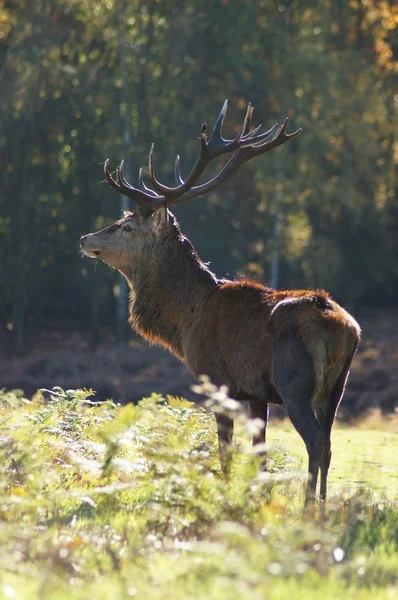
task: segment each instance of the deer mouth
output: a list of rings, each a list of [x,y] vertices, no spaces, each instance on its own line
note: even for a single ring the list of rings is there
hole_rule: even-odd
[[[97,258],[100,256],[101,252],[100,250],[89,250],[83,249],[84,254],[88,257],[91,258]]]

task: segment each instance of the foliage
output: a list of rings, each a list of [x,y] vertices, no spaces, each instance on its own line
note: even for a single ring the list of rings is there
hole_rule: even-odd
[[[256,123],[271,124],[286,113],[304,130],[299,139],[254,165],[250,164],[222,190],[179,210],[185,232],[190,235],[204,259],[211,259],[219,274],[247,273],[269,279],[276,218],[282,222],[280,286],[285,287],[325,287],[346,303],[384,303],[397,298],[397,218],[394,122],[397,96],[393,94],[397,60],[394,27],[398,18],[396,4],[383,0],[273,3],[268,0],[242,3],[237,0],[172,2],[93,2],[86,0],[0,0],[0,159],[3,175],[0,185],[0,308],[2,323],[16,332],[17,349],[23,349],[23,336],[28,320],[38,324],[46,318],[87,322],[97,331],[100,319],[113,319],[117,277],[102,265],[96,271],[77,254],[80,234],[104,226],[119,215],[115,196],[101,185],[101,164],[108,155],[114,164],[124,156],[132,179],[145,161],[150,141],[155,141],[159,175],[169,181],[175,153],[182,153],[184,173],[197,152],[197,134],[202,120],[214,118],[225,96],[232,102],[227,131],[237,127],[248,99],[256,106]],[[129,89],[124,89],[121,51],[122,32],[126,42],[124,61]],[[126,122],[132,137],[126,145]]]
[[[335,492],[324,514],[317,510],[301,514],[303,484],[295,463],[279,448],[271,449],[271,474],[258,473],[256,457],[250,452],[247,433],[252,424],[241,414],[230,479],[224,479],[219,472],[213,418],[208,412],[179,399],[153,395],[136,405],[119,406],[110,401],[99,405],[89,390],[55,390],[36,394],[30,403],[20,394],[0,393],[1,516],[0,539],[0,594],[6,598],[102,598],[238,598],[282,598],[289,594],[296,598],[393,598],[397,581],[397,502],[372,496],[371,486],[363,493]],[[369,432],[362,430],[362,446]]]

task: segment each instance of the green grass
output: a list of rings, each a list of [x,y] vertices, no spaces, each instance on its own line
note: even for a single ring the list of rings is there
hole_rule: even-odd
[[[359,427],[352,427],[335,426],[332,433],[332,448],[333,456],[328,478],[329,486],[329,496],[339,495],[343,491],[350,494],[363,490],[371,490],[375,493],[384,495],[393,500],[398,497],[398,423],[395,431],[386,431],[373,428],[372,420],[367,420]],[[268,440],[271,445],[276,445],[298,462],[300,469],[305,470],[307,465],[307,453],[301,438],[290,423],[277,424],[271,423],[268,432]],[[387,416],[384,425],[387,426]],[[383,427],[383,423],[377,423]]]
[[[50,396],[37,394],[31,403],[16,393],[0,392],[0,598],[43,599],[112,599],[116,598],[232,600],[244,597],[255,600],[276,599],[397,598],[398,569],[397,434],[390,422],[383,432],[371,424],[335,428],[333,436],[334,453],[330,481],[330,500],[324,515],[319,509],[302,513],[306,457],[301,439],[286,422],[269,424],[269,474],[259,473],[256,456],[250,452],[249,433],[252,424],[240,413],[230,478],[226,479],[219,472],[214,420],[210,413],[175,398],[164,399],[155,395],[135,406],[120,407],[111,402],[95,406],[86,392],[57,390]]]

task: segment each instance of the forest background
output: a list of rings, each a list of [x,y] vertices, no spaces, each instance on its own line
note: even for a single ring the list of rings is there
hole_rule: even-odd
[[[255,106],[254,125],[263,123],[266,130],[288,114],[291,131],[301,127],[304,133],[281,149],[246,165],[218,191],[175,210],[185,234],[190,237],[201,256],[219,276],[234,277],[242,273],[282,288],[324,288],[357,316],[393,314],[398,298],[398,256],[397,139],[398,8],[393,1],[365,0],[250,1],[114,0],[0,0],[0,347],[4,359],[1,385],[24,384],[29,375],[11,355],[37,357],[39,340],[52,340],[42,361],[29,363],[30,375],[47,371],[46,385],[59,383],[75,337],[48,376],[49,355],[52,359],[72,331],[83,332],[92,352],[103,343],[108,345],[102,357],[109,356],[110,340],[128,338],[129,365],[141,348],[126,326],[126,292],[118,274],[104,265],[82,258],[79,249],[79,236],[107,225],[121,215],[120,196],[102,184],[104,161],[108,156],[115,167],[124,157],[129,181],[137,183],[138,169],[146,163],[150,142],[154,142],[159,179],[172,183],[174,155],[181,154],[183,176],[196,157],[201,122],[212,124],[226,97],[230,101],[225,131],[228,138],[240,127],[248,100]],[[90,380],[76,373],[75,387],[95,383],[94,366]],[[11,381],[6,377],[13,369],[20,372]]]

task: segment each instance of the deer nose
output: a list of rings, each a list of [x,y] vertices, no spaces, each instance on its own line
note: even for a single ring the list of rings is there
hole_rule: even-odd
[[[87,237],[86,235],[82,236],[81,236],[80,240],[80,244],[83,246]]]

